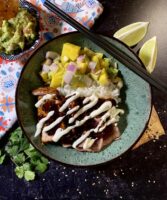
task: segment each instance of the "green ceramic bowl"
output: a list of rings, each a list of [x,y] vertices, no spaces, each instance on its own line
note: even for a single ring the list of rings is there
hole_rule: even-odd
[[[131,71],[125,66],[118,62],[119,68],[124,80],[124,87],[122,90],[122,103],[121,107],[125,110],[125,114],[121,118],[119,125],[121,133],[121,139],[115,141],[101,152],[97,153],[77,152],[76,150],[69,148],[64,148],[55,144],[51,144],[43,145],[40,140],[40,136],[36,138],[34,137],[35,129],[37,122],[37,113],[34,105],[36,100],[31,93],[33,89],[43,85],[43,84],[39,77],[39,72],[41,69],[41,64],[44,59],[46,51],[53,50],[57,52],[61,52],[63,43],[68,42],[76,44],[81,46],[90,48],[95,51],[104,53],[104,56],[111,57],[109,54],[85,37],[79,33],[75,32],[59,36],[56,38],[46,43],[35,52],[28,61],[23,70],[18,84],[16,96],[16,107],[18,119],[22,129],[33,145],[42,153],[48,157],[60,162],[73,165],[84,166],[96,165],[108,162],[119,156],[129,149],[139,138],[145,128],[149,118],[151,109],[151,93],[149,84]],[[127,53],[137,61],[140,62],[137,56],[126,46],[117,40],[106,37],[108,41],[112,40],[118,48]]]

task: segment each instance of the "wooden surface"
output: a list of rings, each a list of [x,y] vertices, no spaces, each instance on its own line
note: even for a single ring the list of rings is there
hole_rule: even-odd
[[[154,105],[152,108],[151,116],[150,114],[150,119],[148,123],[147,127],[143,134],[139,140],[135,145],[133,148],[134,149],[135,149],[144,144],[150,141],[151,140],[155,139],[158,140],[161,136],[165,134],[164,128],[163,127],[161,123],[158,115],[156,111]]]

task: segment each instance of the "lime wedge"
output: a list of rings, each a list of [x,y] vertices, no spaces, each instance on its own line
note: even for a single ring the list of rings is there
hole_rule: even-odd
[[[131,47],[132,46],[133,46],[140,42],[144,37],[146,35],[149,23],[150,22],[136,22],[124,27],[117,31],[114,35],[114,37],[118,39],[126,44]]]
[[[146,68],[149,73],[152,73],[155,67],[157,58],[157,40],[155,36],[154,37],[144,43],[144,44],[141,48],[139,52],[139,56]]]

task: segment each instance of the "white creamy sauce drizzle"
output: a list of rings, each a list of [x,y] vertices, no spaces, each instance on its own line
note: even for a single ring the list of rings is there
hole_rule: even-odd
[[[69,115],[76,111],[81,107],[79,106],[75,106],[75,107],[69,110],[66,115]]]
[[[60,129],[62,128],[57,129],[53,137],[53,141],[56,142],[58,142],[61,138],[63,136],[70,132],[71,130],[77,127],[78,127],[82,126],[85,122],[92,118],[93,118],[106,111],[112,107],[112,103],[109,101],[104,102],[98,109],[97,109],[90,113],[90,115],[85,117],[81,120],[80,121],[76,121],[74,125],[72,126],[70,126],[65,129]]]
[[[72,145],[73,148],[75,148],[86,139],[89,135],[89,133],[87,132],[84,134],[75,141]]]
[[[42,132],[46,132],[45,133],[53,128],[57,125],[63,120],[65,116],[57,118],[57,119],[53,122],[49,125],[45,127],[44,128]]]
[[[89,135],[93,132],[98,133],[96,132],[101,132],[106,128],[107,124],[106,122],[103,126],[103,127],[100,128],[101,124],[102,126],[103,121],[101,119],[101,121],[95,129],[91,129],[88,131],[83,135],[76,140],[72,145],[73,148],[75,148],[81,143],[88,137],[89,137]],[[111,119],[110,122],[113,123],[115,122],[115,119]]]
[[[36,108],[37,106],[37,108],[41,106],[46,100],[52,99],[55,95],[56,94],[47,94],[43,96],[35,105]]]
[[[85,150],[90,149],[96,140],[97,139],[93,139],[89,137],[90,138],[85,139],[85,141],[83,145],[83,149]]]
[[[95,95],[93,95],[84,99],[83,104],[86,104],[85,106],[80,109],[75,115],[69,119],[69,123],[73,123],[75,121],[75,119],[86,111],[88,110],[97,104],[98,101],[98,98]],[[89,101],[90,103],[88,103]],[[87,105],[86,103],[88,103]]]
[[[60,107],[59,112],[63,112],[68,106],[71,102],[77,99],[80,95],[80,94],[76,92],[74,95],[67,99],[65,103]]]
[[[71,123],[75,122],[74,125],[68,126],[66,129],[58,128],[53,136],[52,140],[57,143],[63,136],[67,134],[73,129],[81,126],[88,121],[88,120],[96,117],[103,113],[104,113],[101,117],[99,122],[96,128],[91,129],[87,131],[76,140],[72,145],[73,148],[77,148],[77,147],[80,143],[84,142],[83,147],[85,149],[87,149],[91,147],[94,143],[96,139],[88,138],[91,133],[93,132],[98,133],[96,132],[101,132],[109,125],[118,121],[119,119],[118,113],[123,113],[123,110],[112,107],[112,105],[111,101],[106,101],[98,108],[90,113],[89,116],[85,116],[84,118],[80,120],[76,120],[78,116],[79,116],[88,110],[96,105],[98,101],[98,97],[94,94],[85,98],[83,101],[83,107],[77,106],[67,111],[66,115],[63,116],[58,118],[53,122],[42,130],[45,122],[54,114],[54,111],[50,111],[46,117],[42,119],[38,122],[36,131],[35,136],[39,135],[41,131],[43,132],[41,133],[46,133],[60,123],[66,116],[76,112],[74,116],[69,119],[69,123]],[[64,104],[60,107],[59,111],[61,112],[65,111],[70,103],[78,98],[82,95],[78,92],[76,92],[69,95],[65,97],[69,99],[67,99]],[[48,99],[53,98],[54,95],[50,94],[49,94],[47,95],[46,95],[36,103],[36,107],[41,105]]]
[[[39,135],[40,134],[45,122],[51,118],[49,117],[52,117],[54,113],[54,111],[50,111],[47,115],[47,116],[43,118],[37,123],[36,128],[35,137]]]

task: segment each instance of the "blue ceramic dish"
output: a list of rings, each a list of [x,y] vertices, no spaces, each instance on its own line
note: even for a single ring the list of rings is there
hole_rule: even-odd
[[[40,136],[35,138],[34,135],[36,129],[37,119],[37,111],[35,107],[36,98],[32,94],[32,90],[33,90],[44,85],[40,78],[39,73],[41,69],[41,63],[45,60],[45,55],[48,50],[59,52],[61,52],[63,43],[70,42],[78,45],[82,47],[87,47],[97,52],[101,52],[107,57],[112,57],[109,54],[81,34],[76,32],[77,33],[70,33],[59,36],[41,46],[31,57],[23,69],[17,88],[16,99],[16,107],[18,119],[21,127],[32,144],[42,153],[46,156],[57,161],[71,165],[84,166],[96,165],[108,162],[116,158],[121,155],[134,145],[135,142],[139,139],[145,128],[149,119],[151,110],[151,93],[149,84],[125,66],[116,60],[117,62],[124,81],[124,87],[121,92],[122,104],[119,106],[125,110],[125,114],[122,116],[118,125],[121,133],[121,138],[115,141],[102,151],[97,153],[79,152],[71,148],[65,148],[56,144],[42,144]],[[119,49],[127,53],[127,54],[138,62],[140,62],[139,58],[126,46],[114,38],[105,37],[108,41],[112,40]]]

